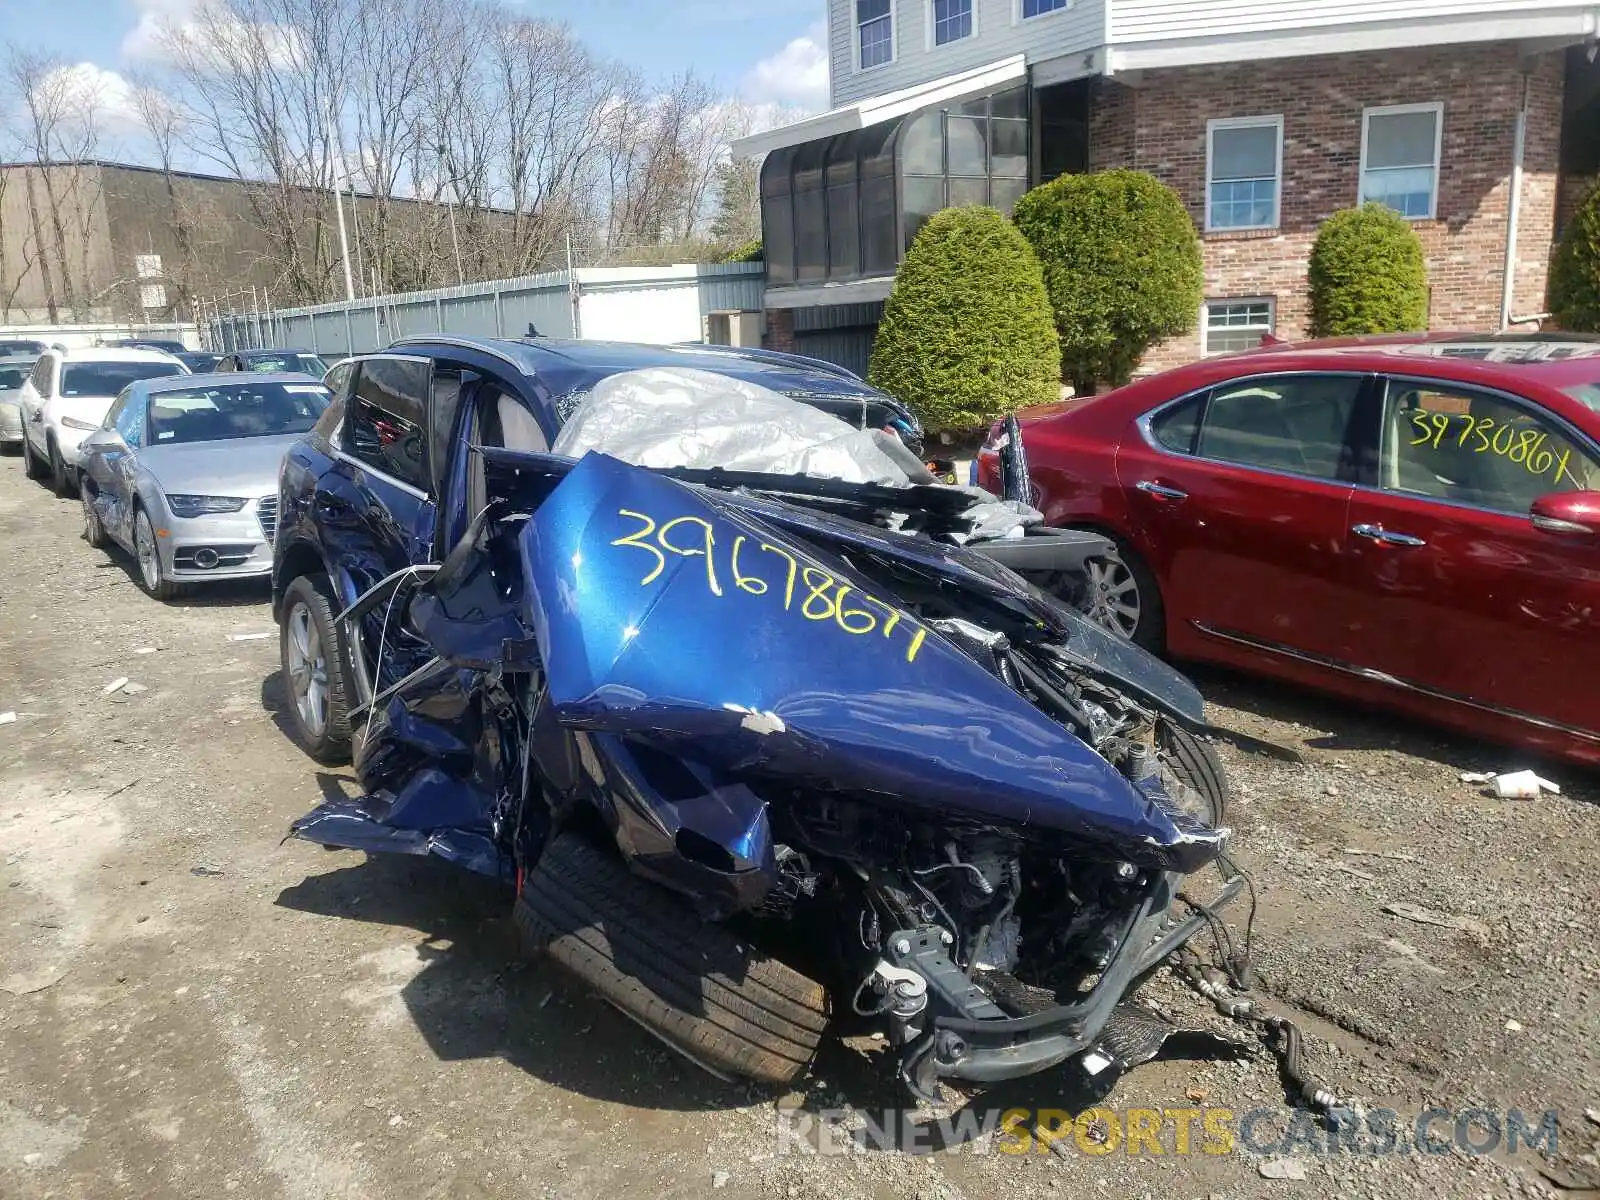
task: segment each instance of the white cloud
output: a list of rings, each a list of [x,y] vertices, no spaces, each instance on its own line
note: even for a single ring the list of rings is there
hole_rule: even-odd
[[[224,8],[207,0],[134,0],[139,20],[121,41],[121,52],[127,59],[169,64],[173,56],[172,40],[193,40],[202,47],[219,42],[231,52],[253,53],[263,49],[268,61],[276,66],[284,66],[296,61],[297,37],[292,27],[278,25],[250,25],[232,18]]]
[[[759,61],[745,76],[741,91],[751,103],[803,109],[814,113],[828,108],[829,81],[828,33],[825,22],[818,22],[774,54]]]
[[[170,27],[181,27],[191,22],[198,7],[197,0],[134,0],[139,19],[134,28],[125,35],[121,44],[121,52],[127,58],[138,61],[162,61],[168,56],[164,41],[165,31]]]
[[[134,100],[132,85],[118,73],[86,62],[51,70],[39,83],[36,90],[59,102],[60,106],[75,112],[95,115],[100,130],[113,134],[141,131],[144,127]]]

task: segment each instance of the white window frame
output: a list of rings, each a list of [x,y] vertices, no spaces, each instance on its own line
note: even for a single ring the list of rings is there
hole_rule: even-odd
[[[887,17],[890,31],[890,58],[885,62],[863,67],[861,57],[861,32],[863,23],[857,20],[858,11],[857,0],[849,0],[850,30],[853,70],[858,73],[881,70],[894,65],[898,58],[899,42],[897,23],[897,0],[889,0],[889,9]]]
[[[1204,227],[1206,232],[1235,232],[1279,228],[1281,223],[1284,180],[1284,119],[1282,114],[1210,119],[1207,123],[1206,140],[1205,195],[1204,199],[1205,213]],[[1275,190],[1272,216],[1269,223],[1257,225],[1214,226],[1212,217],[1213,155],[1214,137],[1218,130],[1256,128],[1268,126],[1275,128]]]
[[[925,30],[925,48],[929,51],[940,51],[970,42],[978,38],[981,0],[968,0],[971,11],[971,32],[965,36],[943,43],[936,42],[935,7],[935,0],[925,0],[924,7],[926,19]]]
[[[1202,303],[1200,317],[1201,352],[1202,358],[1240,352],[1229,350],[1210,350],[1209,337],[1211,330],[1209,323],[1210,310],[1214,307],[1266,304],[1267,308],[1267,323],[1263,332],[1267,335],[1276,335],[1276,296],[1209,297]],[[1239,329],[1254,330],[1256,325],[1230,327],[1235,330]],[[1230,332],[1227,327],[1217,332]]]
[[[1029,16],[1023,14],[1023,0],[1013,0],[1012,7],[1012,24],[1017,25],[1030,20],[1042,20],[1071,10],[1074,5],[1074,0],[1066,0],[1066,3],[1057,8]]]
[[[1425,215],[1404,217],[1408,220],[1436,220],[1441,180],[1442,135],[1443,130],[1444,104],[1441,100],[1415,104],[1365,107],[1362,114],[1360,160],[1355,203],[1358,207],[1364,203],[1365,181],[1367,168],[1369,132],[1372,118],[1432,111],[1435,117],[1435,138],[1433,154],[1433,182],[1428,211]]]

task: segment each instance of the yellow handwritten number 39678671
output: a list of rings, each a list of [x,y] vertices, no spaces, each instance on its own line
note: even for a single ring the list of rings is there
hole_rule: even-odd
[[[782,611],[797,613],[808,621],[823,622],[847,634],[863,636],[879,632],[888,640],[903,623],[907,631],[906,662],[914,662],[926,638],[926,631],[891,604],[839,580],[820,568],[801,564],[789,550],[763,541],[753,545],[747,534],[734,534],[725,559],[727,577],[735,588],[753,596],[772,596],[775,603],[781,586]],[[639,582],[646,587],[662,575],[669,554],[685,558],[703,558],[707,591],[716,598],[726,595],[723,577],[719,577],[717,533],[711,522],[696,516],[681,516],[662,522],[650,515],[630,509],[618,509],[619,517],[639,522],[639,528],[611,541],[610,546],[638,548],[650,556],[653,564]],[[780,577],[775,582],[751,571],[752,564],[759,566],[768,554],[782,561]],[[698,528],[698,534],[683,532],[687,526]]]

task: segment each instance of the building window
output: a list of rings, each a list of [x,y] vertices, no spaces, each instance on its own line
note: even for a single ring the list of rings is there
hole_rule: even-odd
[[[1243,300],[1208,301],[1205,307],[1203,354],[1211,355],[1248,350],[1258,347],[1265,336],[1274,332],[1274,301],[1269,298]]]
[[[1030,139],[1025,87],[936,108],[769,153],[759,174],[767,286],[777,288],[892,276],[906,247],[928,217],[950,205],[989,204],[1007,213],[1027,189]]]
[[[1360,201],[1384,204],[1409,219],[1433,218],[1436,214],[1443,104],[1438,103],[1365,109],[1363,116]]]
[[[1025,19],[1065,9],[1070,6],[1068,0],[1021,0],[1020,9],[1020,17]]]
[[[1208,122],[1206,230],[1226,230],[1276,228],[1279,220],[1279,198],[1282,161],[1282,116],[1213,120]]]
[[[859,68],[866,69],[889,64],[893,58],[892,0],[855,0],[856,14]]]
[[[973,32],[973,0],[931,0],[933,39],[934,46],[943,45],[970,37]]]
[[[903,247],[909,248],[918,231],[934,213],[951,206],[987,204],[1009,214],[1017,199],[1027,190],[1029,129],[1024,110],[1025,88],[955,104],[949,109],[928,109],[906,120],[900,135],[899,162]]]

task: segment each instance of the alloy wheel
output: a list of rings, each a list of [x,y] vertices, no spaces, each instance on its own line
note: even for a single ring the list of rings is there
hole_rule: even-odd
[[[287,615],[289,684],[295,705],[306,731],[314,737],[321,737],[327,722],[327,666],[318,631],[308,606],[297,602]]]
[[[84,540],[93,545],[98,541],[98,520],[94,510],[92,496],[87,487],[80,489],[80,499],[82,508],[84,524],[83,534]]]
[[[1085,613],[1092,621],[1125,640],[1132,640],[1139,627],[1142,610],[1138,584],[1128,564],[1119,557],[1092,558],[1086,562]]]
[[[136,555],[142,579],[146,587],[151,593],[155,593],[161,586],[161,571],[158,551],[153,530],[147,516],[141,511],[136,522],[135,535]]]

